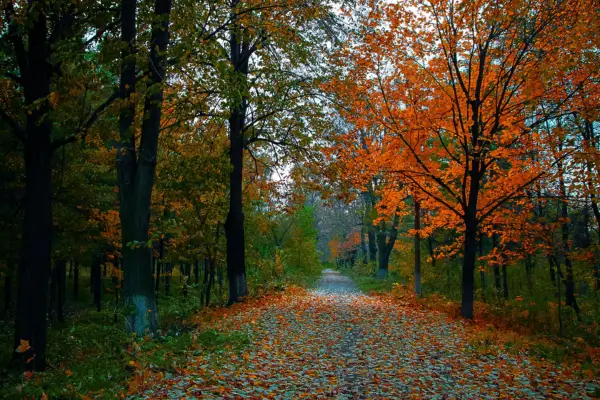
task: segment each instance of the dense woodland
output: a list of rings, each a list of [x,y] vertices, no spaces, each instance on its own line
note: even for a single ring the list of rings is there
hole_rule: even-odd
[[[122,365],[142,349],[161,357],[186,347],[196,324],[191,317],[207,307],[223,307],[298,285],[311,286],[325,263],[352,275],[366,290],[388,288],[395,294],[470,320],[485,317],[505,325],[536,330],[561,343],[581,342],[587,351],[600,345],[600,192],[600,4],[591,0],[404,0],[390,3],[244,0],[199,2],[184,0],[5,0],[0,19],[0,247],[1,298],[0,361],[8,379],[1,382],[8,398],[19,393],[67,398],[88,392],[111,397],[138,364]],[[208,341],[237,343],[236,339],[217,335]],[[74,371],[79,384],[66,383]]]

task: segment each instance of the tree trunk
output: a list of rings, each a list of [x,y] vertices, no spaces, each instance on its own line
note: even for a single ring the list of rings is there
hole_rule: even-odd
[[[479,268],[480,277],[481,289],[481,293],[482,301],[486,302],[486,291],[487,287],[486,282],[486,276],[485,267],[484,269],[483,263],[481,263],[478,268]],[[480,232],[478,241],[479,253],[480,259],[483,255],[483,236]]]
[[[575,295],[575,288],[572,264],[569,253],[570,253],[568,218],[568,210],[566,186],[564,180],[564,172],[562,162],[557,163],[559,174],[559,183],[560,193],[563,200],[560,206],[562,223],[561,224],[561,233],[563,252],[566,270],[566,276],[564,280],[565,288],[565,303],[575,311],[578,319],[580,319],[580,312]],[[562,145],[560,149],[562,151]]]
[[[68,278],[70,279],[72,278],[73,266],[73,261],[71,260],[69,261],[69,265]]]
[[[173,263],[169,262],[165,264],[165,269],[164,273],[165,279],[165,295],[169,296],[170,294],[171,279],[172,271],[172,264]]]
[[[200,284],[199,283],[199,262],[197,259],[194,263],[194,280],[196,285]]]
[[[414,264],[414,293],[418,296],[422,296],[421,277],[421,262],[420,239],[420,203],[417,199],[414,202],[414,228],[416,232],[414,239]]]
[[[210,268],[208,281],[206,286],[205,301],[205,306],[210,306],[210,301],[211,291],[214,283],[215,277],[215,262],[213,259],[209,259],[209,270]]]
[[[3,312],[4,318],[8,316],[10,312],[12,295],[11,294],[12,285],[11,272],[12,265],[9,265],[7,273],[5,274],[4,281],[4,314]]]
[[[367,247],[365,239],[365,235],[366,231],[364,224],[362,226],[361,224],[360,239],[360,245],[362,258],[362,262],[365,266],[368,262],[368,254]]]
[[[227,273],[229,284],[229,293],[228,304],[233,304],[248,294],[246,278],[245,257],[244,220],[242,198],[244,137],[243,133],[247,103],[247,95],[241,95],[241,101],[233,106],[229,119],[230,158],[231,170],[230,174],[229,209],[225,224],[227,248]],[[240,92],[244,92],[248,73],[249,45],[244,39],[241,44],[238,37],[240,27],[235,24],[231,31],[230,42],[231,59],[235,72],[242,81]]]
[[[531,254],[526,255],[525,264],[526,278],[528,290],[530,293],[533,292],[533,281],[532,277],[534,265],[533,260]]]
[[[462,286],[461,315],[466,318],[472,319],[474,315],[474,274],[476,258],[477,244],[477,228],[475,222],[471,220],[466,224],[465,237],[464,241],[465,245],[464,250],[464,254],[462,270]]]
[[[48,305],[48,310],[47,312],[48,316],[48,320],[52,321],[54,317],[54,304],[56,300],[56,293],[57,283],[56,285],[57,277],[57,269],[55,264],[51,269],[50,280],[50,285]]]
[[[73,295],[75,299],[77,299],[79,294],[79,266],[78,262],[75,262],[74,267],[73,286]]]
[[[161,266],[164,274],[164,269],[162,261],[156,260],[156,278],[154,284],[155,282],[155,290],[156,296],[158,296],[160,288]]]
[[[499,295],[502,289],[501,284],[501,279],[499,261],[497,260],[493,264],[494,276],[496,293]],[[496,233],[492,233],[492,240],[494,249],[498,249],[498,238]]]
[[[374,227],[372,223],[369,223],[369,224],[367,228],[368,244],[370,261],[374,266],[377,262],[377,247],[375,231]]]
[[[502,266],[502,279],[503,295],[506,300],[509,298],[508,283],[507,272],[507,268],[505,263],[503,261]]]
[[[57,270],[57,301],[56,305],[57,309],[57,318],[60,323],[64,322],[64,307],[66,291],[66,260],[58,260],[55,267]]]
[[[91,272],[91,278],[93,298],[93,303],[95,306],[97,311],[100,312],[101,310],[101,285],[102,281],[101,270],[101,259],[99,255],[93,257]]]
[[[547,258],[548,259],[549,269],[549,273],[551,281],[553,285],[556,285],[556,268],[553,257],[552,258],[549,254]]]
[[[162,85],[166,75],[166,52],[169,40],[169,23],[172,4],[170,0],[154,0],[154,19],[151,32],[147,86],[139,145],[136,153],[137,144],[134,136],[135,104],[129,99],[135,94],[136,74],[135,48],[137,0],[123,0],[121,10],[121,41],[126,45],[122,52],[122,64],[120,86],[120,97],[127,106],[122,108],[120,115],[120,136],[121,142],[117,152],[120,202],[120,217],[122,230],[124,284],[124,306],[132,311],[126,317],[126,327],[129,332],[134,332],[141,337],[148,332],[155,333],[158,328],[158,315],[152,275],[151,248],[147,245],[152,192],[154,183],[163,98],[163,89]]]
[[[378,227],[377,237],[378,251],[379,252],[378,273],[377,275],[379,279],[386,279],[388,276],[389,262],[389,258],[386,253],[385,249],[387,236],[385,230],[385,225]]]

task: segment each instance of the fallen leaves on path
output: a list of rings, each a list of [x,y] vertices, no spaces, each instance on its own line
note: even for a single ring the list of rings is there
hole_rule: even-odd
[[[308,398],[429,398],[447,399],[546,398],[591,398],[596,387],[594,383],[577,380],[574,371],[565,371],[549,364],[531,361],[524,356],[509,355],[499,348],[485,354],[479,354],[471,348],[465,338],[463,322],[450,320],[445,314],[402,306],[388,298],[369,296],[358,293],[349,279],[330,270],[322,280],[317,290],[306,293],[292,293],[278,296],[275,302],[235,307],[213,322],[211,328],[226,331],[238,330],[249,334],[250,344],[242,350],[226,349],[199,356],[190,355],[190,363],[180,374],[157,382],[142,395],[147,399],[220,398],[230,399],[247,398],[287,399]]]

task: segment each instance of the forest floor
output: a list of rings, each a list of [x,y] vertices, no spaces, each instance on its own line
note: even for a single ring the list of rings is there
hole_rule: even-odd
[[[248,398],[336,398],[341,399],[386,398],[493,399],[595,398],[598,393],[597,382],[583,380],[571,369],[562,369],[554,364],[507,352],[500,346],[487,348],[485,352],[475,349],[466,339],[467,324],[439,312],[411,307],[384,296],[369,296],[361,293],[350,279],[332,270],[325,270],[317,287],[312,291],[292,290],[263,302],[255,301],[226,308],[215,321],[205,315],[201,323],[204,328],[247,335],[250,341],[243,347],[228,346],[213,353],[190,352],[189,364],[175,374],[164,374],[135,386],[140,392],[134,396],[148,399],[219,398],[231,399]]]

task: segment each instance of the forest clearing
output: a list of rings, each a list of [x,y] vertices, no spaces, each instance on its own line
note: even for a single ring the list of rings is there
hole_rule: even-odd
[[[229,398],[600,398],[600,3],[595,0],[331,0],[238,0],[201,2],[186,0],[4,0],[0,22],[0,399]]]

